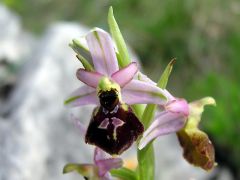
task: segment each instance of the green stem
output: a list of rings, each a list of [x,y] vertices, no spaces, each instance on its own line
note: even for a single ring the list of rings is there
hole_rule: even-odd
[[[137,116],[140,120],[142,116],[144,111],[144,105],[140,104],[136,104],[131,106],[136,116]]]
[[[136,175],[134,171],[131,170],[123,167],[124,168],[117,169],[113,169],[109,172],[111,172],[111,176],[112,175],[115,177],[117,177],[124,180],[138,180]]]
[[[143,180],[147,179],[150,180],[154,180],[155,168],[154,147],[153,149],[153,143],[149,143],[144,149],[140,150],[137,151],[138,162],[139,174],[139,180]],[[156,109],[156,105],[150,104],[145,108],[145,110],[142,117],[142,122],[145,128],[145,130],[148,128],[154,116]]]
[[[154,150],[152,142],[145,147],[145,148],[141,150],[138,150],[137,155],[138,153],[138,164],[139,164],[138,168],[139,176],[139,180],[143,180],[147,179],[150,180],[154,180],[155,170],[155,165]],[[154,104],[150,104],[148,105],[147,105],[143,113],[142,120],[142,122],[145,128],[145,130],[147,129],[154,118],[155,112],[157,107],[158,106]],[[172,59],[166,68],[161,76],[157,86],[163,89],[165,89],[166,88],[169,76],[172,70],[172,67],[175,62],[175,59]]]
[[[144,149],[140,150],[138,150],[137,154],[138,160],[138,164],[139,180],[154,180],[155,170],[155,163],[154,148],[152,144],[153,143],[149,143]]]

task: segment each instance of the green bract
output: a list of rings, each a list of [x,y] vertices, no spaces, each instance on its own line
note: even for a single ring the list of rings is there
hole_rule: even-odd
[[[127,47],[123,37],[116,21],[114,17],[113,11],[112,7],[110,7],[108,15],[108,21],[111,34],[112,35],[117,47],[119,53],[119,57],[118,59],[120,67],[124,67],[128,65],[131,62],[130,57],[128,53]]]

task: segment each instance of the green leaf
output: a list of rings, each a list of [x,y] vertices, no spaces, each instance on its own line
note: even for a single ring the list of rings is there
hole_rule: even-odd
[[[163,73],[160,78],[159,82],[158,83],[158,87],[163,88],[161,89],[165,89],[167,85],[169,77],[171,73],[173,66],[173,65],[176,61],[176,59],[172,59],[165,69]]]
[[[152,143],[150,143],[143,149],[138,151],[137,156],[138,154],[138,165],[139,179],[142,180],[154,180],[155,170],[155,166],[154,149]]]
[[[111,6],[109,9],[108,18],[108,22],[111,34],[116,44],[119,54],[118,58],[120,67],[124,67],[128,65],[131,61],[130,60],[130,56],[129,56],[126,44],[121,33],[117,23],[114,17],[113,10],[113,9]]]
[[[137,177],[134,171],[131,170],[126,168],[122,168],[118,169],[114,169],[110,171],[112,176],[125,180],[137,180]]]

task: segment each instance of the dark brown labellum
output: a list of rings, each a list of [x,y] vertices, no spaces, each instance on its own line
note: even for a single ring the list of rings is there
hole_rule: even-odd
[[[142,134],[144,130],[144,128],[142,124],[135,115],[130,107],[126,105],[121,105],[119,102],[114,108],[110,108],[106,109],[105,107],[101,106],[96,109],[92,116],[86,135],[85,139],[86,143],[92,144],[97,146],[111,155],[116,154],[120,154],[129,148],[138,137],[138,136]],[[109,109],[113,109],[110,112]],[[114,100],[110,102],[115,102]]]

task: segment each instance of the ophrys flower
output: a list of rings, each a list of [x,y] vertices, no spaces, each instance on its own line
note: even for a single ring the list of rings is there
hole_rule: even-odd
[[[136,104],[149,104],[147,103],[164,104],[167,100],[165,95],[166,92],[150,83],[138,80],[133,78],[138,71],[137,63],[133,62],[121,69],[119,68],[114,45],[109,34],[100,29],[93,29],[86,37],[88,47],[92,57],[92,61],[95,71],[91,71],[81,68],[77,70],[77,78],[81,81],[86,84],[75,91],[65,102],[71,106],[77,106],[89,104],[95,104],[99,106],[94,110],[86,135],[85,141],[87,143],[95,145],[101,148],[110,154],[120,154],[125,150],[130,147],[133,142],[143,133],[143,126],[142,124],[135,115],[129,105]]]

